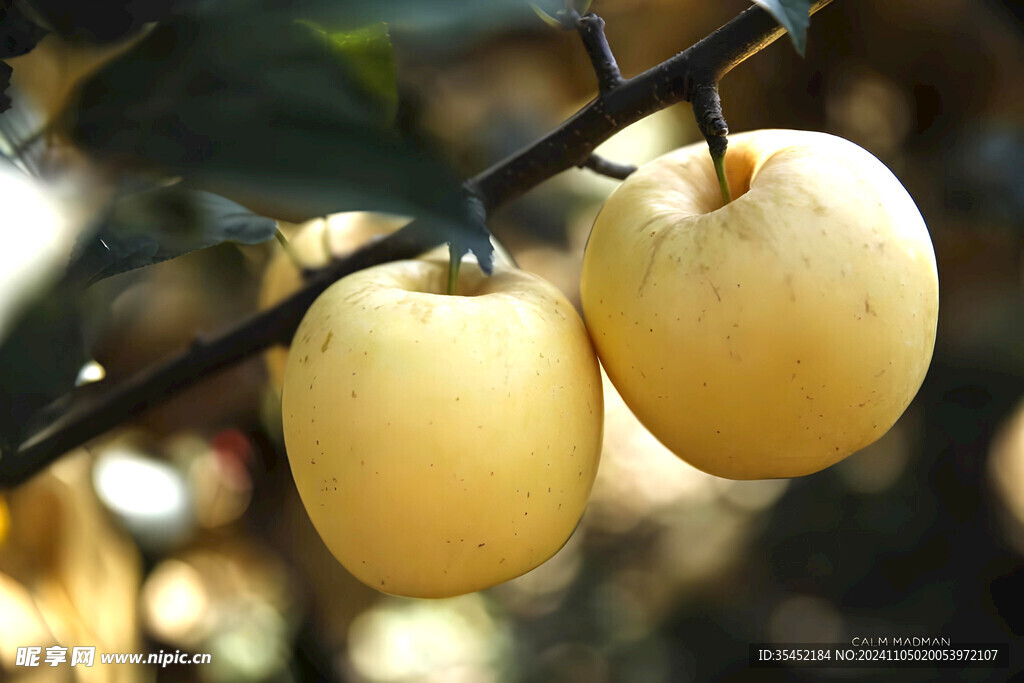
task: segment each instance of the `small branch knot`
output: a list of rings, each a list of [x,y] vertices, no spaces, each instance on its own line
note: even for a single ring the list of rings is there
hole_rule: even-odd
[[[709,145],[713,144],[713,139],[720,139],[724,149],[724,141],[728,133],[728,126],[724,118],[720,97],[716,83],[703,83],[696,86],[692,92],[691,100],[697,124],[702,134],[708,141]]]
[[[725,159],[728,143],[728,127],[723,115],[717,85],[714,81],[700,80],[692,93],[692,105],[698,127],[706,139],[719,183],[724,205],[731,201],[731,192],[728,182],[725,164]]]

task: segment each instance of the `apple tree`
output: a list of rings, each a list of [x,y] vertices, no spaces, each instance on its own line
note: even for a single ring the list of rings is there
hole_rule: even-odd
[[[415,256],[447,242],[454,265],[470,251],[489,272],[492,258],[487,215],[564,170],[579,167],[623,179],[633,168],[593,155],[596,146],[627,126],[673,104],[688,100],[720,170],[728,133],[718,94],[718,82],[731,70],[788,31],[795,49],[803,52],[809,16],[830,3],[826,0],[783,2],[762,0],[692,47],[632,78],[622,77],[604,34],[604,22],[584,3],[568,2],[561,7],[507,0],[485,5],[454,1],[337,3],[311,0],[284,8],[272,2],[107,2],[88,7],[40,0],[6,3],[3,10],[4,59],[26,54],[50,31],[72,40],[118,45],[98,69],[86,75],[39,129],[28,129],[18,107],[2,116],[6,176],[45,179],[74,175],[75,158],[51,150],[74,149],[105,173],[100,184],[65,200],[77,210],[65,234],[67,267],[51,269],[26,303],[6,313],[0,350],[0,382],[3,386],[0,432],[0,481],[16,486],[63,454],[200,379],[275,344],[288,342],[308,307],[333,281],[367,266]],[[285,301],[214,337],[197,336],[190,348],[111,387],[75,389],[75,381],[88,356],[83,292],[102,279],[224,242],[252,244],[275,239],[277,220],[303,220],[347,210],[375,210],[415,216],[407,227],[309,275],[305,286]],[[594,67],[599,94],[551,133],[461,181],[435,148],[420,135],[397,86],[393,42],[426,45],[539,18],[555,27],[577,33]],[[12,66],[2,63],[5,94]]]

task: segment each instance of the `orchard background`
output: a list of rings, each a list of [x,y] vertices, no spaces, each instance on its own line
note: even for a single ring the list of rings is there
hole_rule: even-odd
[[[861,144],[894,170],[920,206],[936,246],[942,300],[935,358],[922,390],[900,422],[879,442],[830,469],[801,479],[735,483],[699,473],[661,448],[608,390],[603,458],[588,512],[570,542],[550,561],[521,579],[459,599],[424,601],[383,596],[353,580],[318,539],[295,492],[281,441],[279,403],[256,354],[145,410],[118,415],[118,426],[0,496],[0,678],[35,681],[43,672],[15,667],[16,646],[95,645],[104,650],[212,652],[211,666],[97,667],[81,680],[648,681],[802,679],[798,673],[748,669],[747,642],[848,642],[853,636],[947,636],[955,642],[1009,642],[1012,672],[1021,668],[1024,580],[1024,390],[1022,212],[1024,16],[1010,0],[838,0],[812,16],[803,59],[783,38],[745,61],[721,80],[722,105],[731,131],[776,127],[827,131]],[[430,160],[371,145],[318,127],[315,77],[293,89],[313,135],[286,135],[259,117],[279,102],[230,111],[217,130],[253,143],[252,161],[288,150],[291,165],[278,175],[268,172],[232,197],[258,212],[284,215],[323,196],[309,190],[310,169],[336,168],[330,182],[352,181],[351,208],[409,209],[434,185],[410,183],[395,200],[379,190],[378,172],[448,168],[453,178],[470,177],[554,129],[598,92],[594,69],[577,36],[508,10],[431,16],[404,5],[409,26],[393,25],[394,62],[370,34],[341,55],[366,66],[356,84],[371,93],[366,119],[393,114]],[[236,206],[214,203],[212,226],[160,245],[123,241],[118,259],[85,262],[83,295],[28,283],[55,259],[34,259],[47,245],[5,194],[0,271],[0,432],[17,447],[30,423],[44,422],[63,375],[94,359],[105,376],[78,389],[87,398],[211,337],[255,311],[260,277],[279,247],[259,217],[242,215],[230,235],[260,244],[225,243],[136,270],[227,228]],[[69,121],[62,102],[82,70],[121,47],[80,45],[122,35],[126,27],[96,13],[67,28],[76,45],[49,34],[31,53],[10,57],[12,108],[1,114],[5,174],[17,164],[54,178],[82,212],[98,212],[80,197],[102,197],[114,180],[155,183],[122,152],[166,131],[167,118],[132,128],[150,112],[193,102],[185,114],[202,120],[203,82],[176,79],[189,64],[276,36],[238,29],[184,51],[157,51],[144,80],[153,109],[131,108],[131,91],[94,86]],[[590,224],[616,180],[573,168],[488,214],[488,226],[523,267],[545,276],[577,304],[580,266]],[[624,77],[638,74],[699,40],[749,6],[744,2],[596,0],[591,9],[605,19],[608,40]],[[605,160],[634,165],[701,138],[689,105],[682,102],[632,125],[597,150]],[[158,201],[113,216],[151,229],[161,215]],[[934,680],[935,671],[876,669],[869,674],[880,680]],[[274,52],[254,50],[245,65],[273,78]],[[1005,680],[1007,670],[950,672],[960,680]],[[167,166],[188,165],[174,150],[146,148]],[[206,177],[219,187],[237,188],[234,167]],[[443,28],[428,41],[410,29],[425,20]],[[63,124],[35,135],[49,115]],[[14,17],[18,3],[3,2],[4,18]],[[397,75],[397,93],[380,86]]]

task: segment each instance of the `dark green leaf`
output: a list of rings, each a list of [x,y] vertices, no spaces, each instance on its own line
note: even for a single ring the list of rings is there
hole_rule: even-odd
[[[23,55],[31,51],[48,31],[34,22],[24,12],[20,4],[11,0],[0,0],[0,60]],[[10,84],[12,66],[0,61],[0,113],[7,111],[13,105],[6,91]]]
[[[169,15],[174,4],[185,4],[174,0],[30,0],[33,6],[55,31],[65,38],[95,43],[105,43],[121,39],[140,31],[147,23],[160,20]]]
[[[809,19],[811,0],[753,0],[754,3],[762,7],[772,15],[788,32],[796,50],[800,55],[804,55],[805,50],[807,30],[809,25]]]
[[[70,288],[58,287],[40,301],[36,301],[0,344],[0,447],[5,453],[17,446],[31,429],[32,418],[54,400],[72,389],[79,371],[87,360],[82,332],[78,294]]]
[[[475,197],[469,196],[463,205],[463,215],[459,221],[450,221],[435,219],[423,219],[412,222],[400,231],[411,240],[427,249],[447,242],[453,259],[460,260],[467,253],[471,252],[475,254],[484,273],[492,274],[494,255],[489,231],[486,225],[486,214],[482,203]]]
[[[292,0],[290,6],[298,16],[342,30],[357,28],[383,21],[397,34],[413,37],[447,47],[464,46],[488,31],[505,29],[518,25],[532,26],[537,21],[526,0],[347,0]],[[280,0],[256,0],[261,7],[272,8],[281,5]],[[536,0],[545,8],[556,0]],[[236,5],[251,4],[250,0],[235,0]],[[210,0],[222,4],[224,0]]]
[[[451,219],[459,208],[457,180],[444,165],[415,150],[382,124],[380,105],[365,95],[365,74],[353,69],[322,36],[281,10],[175,18],[153,30],[143,41],[85,83],[66,120],[74,139],[98,157],[150,162],[184,176],[192,183],[252,203],[262,212],[293,221],[349,209],[372,209],[415,215],[432,214]]]
[[[32,50],[47,32],[45,28],[41,27],[25,15],[20,5],[12,0],[0,0],[0,58],[4,59],[25,54]]]
[[[394,51],[392,47],[386,24],[378,23],[359,29],[347,31],[331,31],[324,27],[311,22],[306,22],[310,27],[322,35],[335,49],[368,99],[379,104],[382,114],[382,120],[389,122],[394,120],[398,104],[397,73]]]
[[[230,200],[209,193],[173,186],[145,191],[125,196],[115,202],[102,226],[78,246],[66,279],[86,286],[106,277],[164,261],[194,251],[226,242],[253,244],[273,239],[277,222],[255,214]]]
[[[12,68],[4,62],[0,61],[0,114],[10,109],[12,105],[12,102],[6,91],[10,84],[10,77],[12,73]]]

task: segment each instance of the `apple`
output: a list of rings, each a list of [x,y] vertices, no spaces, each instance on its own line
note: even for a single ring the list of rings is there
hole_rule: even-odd
[[[285,444],[297,488],[316,530],[337,559],[359,580],[383,592],[414,597],[448,597],[485,588],[525,573],[550,557],[567,541],[583,513],[598,466],[603,426],[603,395],[598,362],[584,324],[572,306],[556,288],[537,276],[497,264],[490,278],[473,261],[463,264],[454,295],[447,295],[448,260],[412,260],[384,264],[348,275],[327,289],[308,310],[293,339],[286,367],[282,403]]]
[[[303,268],[313,269],[325,267],[332,258],[339,259],[344,258],[371,240],[393,233],[408,223],[411,218],[373,212],[354,211],[340,213],[308,221],[297,227],[289,242],[290,249]],[[303,273],[285,250],[279,248],[264,271],[258,300],[259,310],[266,310],[299,290],[303,283]],[[268,350],[264,356],[272,386],[280,393],[288,351],[286,347],[277,346]],[[512,256],[493,238],[495,262],[510,265],[514,263]],[[442,258],[447,256],[447,246],[442,245],[425,254],[424,258]]]
[[[629,407],[655,436],[682,459],[708,473],[732,479],[795,477],[819,471],[878,439],[895,423],[919,389],[930,363],[936,333],[938,294],[936,263],[927,228],[913,200],[892,173],[872,155],[849,141],[822,133],[787,130],[764,130],[730,136],[725,169],[734,200],[725,206],[705,143],[684,147],[644,165],[613,191],[597,217],[585,252],[580,291],[584,317],[602,363]]]
[[[300,226],[289,240],[289,246],[303,268],[320,268],[326,266],[332,258],[343,258],[374,238],[392,233],[409,222],[409,218],[369,212],[346,212],[308,221]],[[303,273],[284,249],[278,248],[264,272],[258,299],[259,310],[266,310],[299,290],[303,283]],[[264,357],[272,385],[279,393],[283,385],[284,370],[288,351],[286,347],[276,346],[266,351]]]

